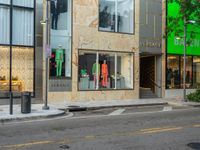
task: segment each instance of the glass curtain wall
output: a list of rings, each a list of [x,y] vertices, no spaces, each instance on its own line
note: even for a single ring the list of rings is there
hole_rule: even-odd
[[[99,51],[95,52],[89,51],[82,51],[82,49],[79,53],[79,90],[96,90],[117,89],[133,89],[133,54],[131,53],[108,52],[103,52]]]
[[[99,17],[99,30],[104,31],[117,32],[128,33],[132,33],[133,35],[134,29],[134,0],[100,0]]]
[[[14,0],[10,3],[12,1],[6,0],[0,0],[0,58],[1,56],[0,63],[0,97],[7,97],[7,94],[10,88],[10,80],[11,78],[11,88],[15,95],[19,95],[23,91],[27,91],[34,92],[34,33],[34,17],[35,11],[34,4],[35,0]],[[12,36],[10,34],[12,30]],[[10,73],[12,76],[10,77]]]

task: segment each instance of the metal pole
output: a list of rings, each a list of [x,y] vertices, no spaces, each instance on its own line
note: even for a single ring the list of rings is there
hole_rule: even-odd
[[[184,57],[183,72],[183,100],[186,101],[187,101],[186,96],[186,48],[187,44],[186,39],[187,33],[186,32],[187,28],[186,30],[187,22],[185,17],[184,19]]]
[[[45,97],[44,106],[42,108],[43,110],[47,110],[49,109],[48,102],[48,88],[49,72],[49,59],[47,55],[46,48],[47,50],[47,45],[49,45],[49,33],[48,35],[49,31],[49,6],[48,2],[50,1],[46,0],[46,22],[45,26],[46,24],[45,30],[46,28],[45,33],[46,33],[45,36],[45,46],[44,44],[45,52],[46,57],[45,55],[46,62],[46,66],[45,64],[46,68],[46,73],[45,78],[46,76],[45,89]]]

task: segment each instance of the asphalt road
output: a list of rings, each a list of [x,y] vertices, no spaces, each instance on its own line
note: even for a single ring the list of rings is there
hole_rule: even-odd
[[[153,108],[146,109],[139,113],[132,112],[130,107],[122,112],[122,108],[114,109],[114,115],[111,111],[106,109],[97,115],[92,111],[86,115],[80,115],[84,112],[77,112],[75,116],[71,118],[63,117],[44,120],[39,120],[15,123],[6,123],[0,125],[0,150],[60,150],[64,149],[77,150],[200,150],[200,108],[177,109],[166,111],[161,111],[156,107],[156,111],[152,110]],[[106,114],[102,112],[107,112]]]

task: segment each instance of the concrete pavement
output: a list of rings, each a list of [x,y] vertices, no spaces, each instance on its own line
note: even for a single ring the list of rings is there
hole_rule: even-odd
[[[13,110],[13,115],[9,115],[9,105],[0,105],[0,122],[17,120],[30,119],[34,119],[50,117],[57,116],[65,114],[66,111],[71,110],[85,110],[100,109],[105,108],[120,107],[141,106],[165,105],[170,104],[168,105],[183,106],[200,106],[200,104],[199,103],[189,102],[184,102],[180,100],[170,99],[163,99],[157,98],[155,99],[146,99],[130,100],[126,100],[98,101],[91,101],[71,102],[65,101],[65,103],[54,104],[50,104],[50,109],[48,110],[42,110],[42,108],[43,104],[32,104],[32,109],[31,113],[27,114],[22,114],[21,112],[21,108],[20,104],[14,105]]]
[[[9,105],[4,105],[0,106],[0,122],[4,122],[17,120],[32,119],[44,118],[57,116],[65,114],[65,112],[54,107],[55,106],[50,106],[50,109],[48,110],[43,110],[42,108],[43,104],[33,104],[31,109],[31,113],[26,114],[22,114],[21,111],[21,106],[19,105],[14,105],[13,108],[13,115],[10,115],[9,112]]]

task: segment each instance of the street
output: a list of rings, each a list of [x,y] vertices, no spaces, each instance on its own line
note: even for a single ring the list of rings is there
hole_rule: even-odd
[[[180,108],[176,108],[171,110],[170,106],[154,106],[156,107],[123,108],[119,108],[96,110],[85,112],[74,112],[74,117],[64,117],[66,116],[41,120],[16,122],[2,123],[0,126],[0,150],[43,150],[60,150],[64,149],[77,150],[200,150],[200,107]]]

